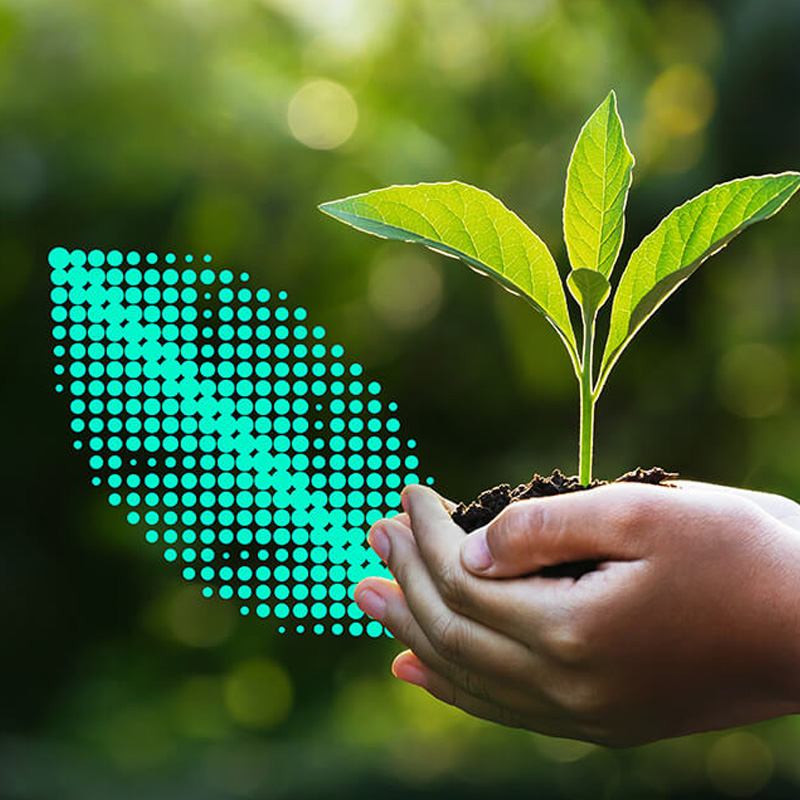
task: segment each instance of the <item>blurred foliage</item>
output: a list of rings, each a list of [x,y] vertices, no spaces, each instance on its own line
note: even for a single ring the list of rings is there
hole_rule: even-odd
[[[0,621],[3,681],[0,697],[0,796],[15,800],[351,797],[543,796],[557,798],[796,797],[800,783],[800,722],[794,718],[620,752],[504,729],[474,720],[391,678],[388,668],[397,643],[288,636],[199,596],[151,553],[90,483],[84,458],[70,449],[66,406],[52,390],[46,252],[52,245],[203,253],[248,270],[263,286],[284,288],[393,394],[439,490],[461,500],[500,480],[521,481],[535,471],[574,470],[578,405],[568,361],[546,323],[518,300],[447,259],[351,234],[315,211],[318,202],[391,183],[458,178],[491,190],[530,223],[564,264],[560,212],[567,159],[580,124],[613,86],[637,161],[623,258],[669,209],[714,182],[800,166],[799,5],[796,0],[466,0],[0,0],[0,411],[5,424],[0,492]],[[677,294],[624,356],[598,408],[597,463],[600,476],[657,463],[691,477],[800,495],[800,208],[796,204],[769,223],[744,235]]]

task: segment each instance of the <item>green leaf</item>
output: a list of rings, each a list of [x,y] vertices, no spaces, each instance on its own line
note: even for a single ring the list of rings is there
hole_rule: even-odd
[[[615,94],[613,90],[583,126],[576,142],[568,169],[563,218],[565,240],[573,269],[585,268],[598,271],[608,278],[617,259],[624,233],[624,214],[629,188],[631,184],[634,159],[626,143],[623,125],[617,111]]]
[[[607,278],[599,272],[586,268],[580,268],[568,274],[567,285],[572,295],[580,305],[586,318],[593,319],[610,294],[611,285]]]
[[[710,256],[717,252],[749,225],[771,217],[784,206],[800,186],[800,172],[787,172],[779,174],[739,179],[713,187],[672,211],[641,243],[633,253],[620,281],[613,302],[609,332],[601,367],[600,386],[630,340],[657,308]]]
[[[575,338],[568,312],[564,290],[556,265],[547,247],[516,215],[490,194],[473,186],[454,181],[445,183],[426,183],[404,186],[394,186],[322,204],[318,207],[324,212],[362,231],[388,239],[419,243],[445,255],[461,259],[476,271],[491,277],[511,292],[522,295],[553,324],[573,356],[575,352]]]

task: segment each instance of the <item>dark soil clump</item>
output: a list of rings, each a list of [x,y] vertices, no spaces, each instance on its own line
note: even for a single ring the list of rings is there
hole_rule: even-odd
[[[590,489],[610,483],[603,480],[594,480],[587,486],[580,484],[577,476],[566,476],[557,469],[548,477],[543,477],[537,474],[526,484],[519,484],[515,489],[505,483],[484,491],[474,500],[467,504],[461,503],[451,512],[451,518],[468,533],[488,523],[512,502],[530,498],[551,496]],[[639,482],[657,485],[678,478],[678,473],[670,473],[658,467],[647,469],[639,467],[615,479],[618,482]]]

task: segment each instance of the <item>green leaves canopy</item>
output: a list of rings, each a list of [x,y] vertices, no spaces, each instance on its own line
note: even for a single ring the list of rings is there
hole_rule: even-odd
[[[507,289],[524,297],[552,323],[574,357],[575,337],[567,309],[565,292],[555,262],[545,244],[516,215],[490,194],[473,186],[454,181],[445,183],[426,183],[404,186],[394,186],[321,204],[322,211],[362,231],[388,239],[419,243],[446,255],[461,259],[474,269],[493,278]]]
[[[781,174],[739,179],[713,187],[672,211],[641,243],[633,253],[619,283],[612,306],[610,327],[600,371],[601,384],[627,344],[644,323],[667,298],[709,257],[722,248],[749,225],[768,218],[777,213],[800,187],[800,173],[786,172]]]
[[[775,214],[800,187],[800,172],[746,178],[715,186],[671,212],[633,253],[615,292],[608,336],[596,384],[593,379],[592,348],[584,340],[583,357],[579,356],[566,302],[566,293],[554,261],[544,242],[494,196],[475,187],[457,182],[394,186],[322,204],[320,210],[360,230],[385,238],[418,243],[462,261],[524,298],[547,317],[565,343],[580,381],[588,383],[596,400],[609,373],[627,344],[656,309],[707,259],[748,226]],[[617,111],[616,96],[612,91],[586,122],[579,135],[570,160],[563,213],[564,235],[572,268],[566,284],[583,311],[584,336],[593,339],[595,316],[612,291],[609,279],[621,247],[625,225],[624,214],[635,161],[626,143],[623,125]]]

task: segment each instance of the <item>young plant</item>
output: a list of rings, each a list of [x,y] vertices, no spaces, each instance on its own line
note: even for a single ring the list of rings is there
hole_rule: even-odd
[[[523,297],[551,323],[567,349],[580,387],[579,479],[584,486],[592,481],[594,409],[611,371],[629,342],[656,309],[704,262],[748,226],[775,215],[800,187],[800,173],[792,172],[739,179],[717,185],[673,210],[634,250],[615,290],[606,342],[598,371],[593,367],[597,313],[611,294],[610,277],[623,241],[625,209],[634,163],[612,91],[586,122],[577,139],[568,168],[563,216],[564,235],[571,267],[565,284],[581,311],[582,335],[580,345],[576,340],[559,271],[546,245],[520,218],[489,193],[458,181],[389,187],[319,205],[320,210],[360,230],[384,238],[418,243],[445,255],[460,259],[477,272],[491,277],[509,291]]]

